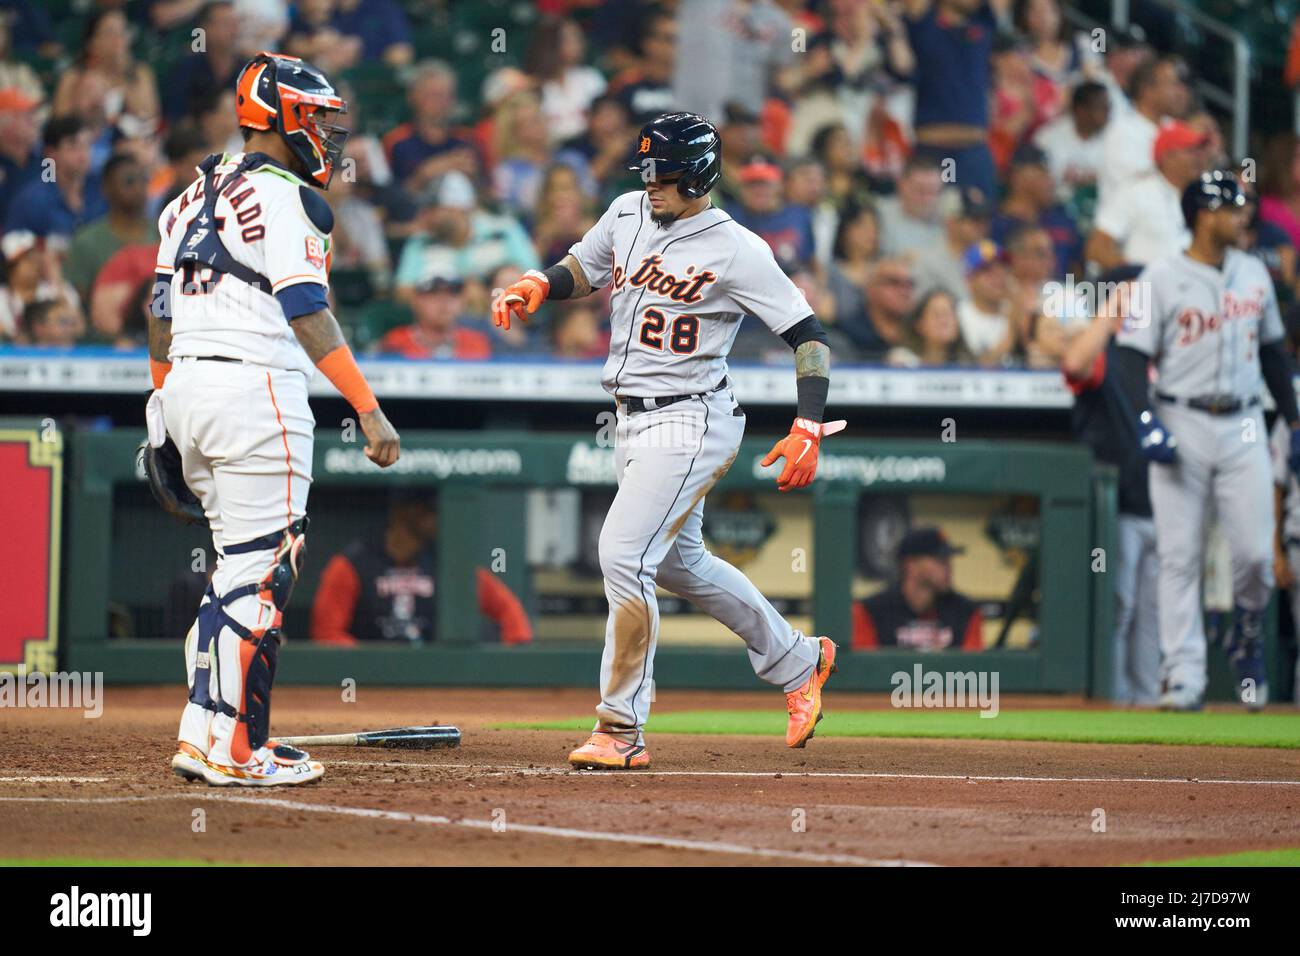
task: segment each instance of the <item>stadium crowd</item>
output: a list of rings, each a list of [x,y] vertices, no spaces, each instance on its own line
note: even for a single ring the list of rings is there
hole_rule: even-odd
[[[304,56],[330,73],[351,105],[345,162],[326,196],[336,214],[332,266],[333,303],[357,350],[416,358],[538,355],[580,360],[603,356],[609,333],[602,298],[546,305],[534,322],[502,332],[487,319],[491,290],[522,270],[556,262],[613,197],[642,183],[628,167],[640,123],[664,111],[689,108],[714,120],[723,138],[724,176],[713,200],[766,240],[829,330],[837,359],[906,365],[1058,368],[1073,324],[1088,321],[1088,302],[1060,296],[1060,284],[1149,260],[1186,237],[1176,197],[1203,168],[1230,164],[1217,119],[1193,96],[1185,63],[1148,43],[1140,28],[1099,33],[1072,30],[1056,0],[541,0],[531,6],[404,0],[143,0],[0,1],[0,220],[3,224],[0,344],[142,347],[160,208],[193,179],[195,165],[208,153],[242,149],[234,108],[234,79],[247,57],[263,48]],[[1294,134],[1284,134],[1260,163],[1261,196],[1248,243],[1270,264],[1284,302],[1293,300],[1300,229],[1300,157]],[[788,348],[757,323],[745,323],[732,355],[739,361],[788,361]]]

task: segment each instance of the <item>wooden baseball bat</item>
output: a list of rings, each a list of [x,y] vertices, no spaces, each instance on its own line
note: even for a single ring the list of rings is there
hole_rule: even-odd
[[[423,750],[439,748],[454,748],[460,746],[461,734],[459,729],[450,725],[430,725],[405,727],[375,731],[320,735],[278,737],[277,741],[296,747],[316,747],[349,746]]]

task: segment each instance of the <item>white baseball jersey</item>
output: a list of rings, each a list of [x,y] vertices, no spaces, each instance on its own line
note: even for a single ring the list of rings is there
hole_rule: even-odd
[[[313,375],[313,363],[299,344],[275,295],[298,284],[313,283],[328,287],[330,237],[315,227],[304,209],[300,191],[304,181],[279,166],[265,164],[243,174],[236,180],[226,179],[244,154],[224,154],[213,181],[220,193],[215,206],[215,222],[206,226],[220,231],[221,241],[234,260],[266,278],[270,293],[229,273],[214,277],[208,269],[193,277],[175,276],[168,291],[172,330],[171,359],[187,356],[225,356],[277,368],[300,370]],[[192,221],[203,212],[204,177],[200,177],[161,211],[158,224],[161,239],[155,271],[171,276],[180,246]]]
[[[813,313],[804,296],[779,267],[766,243],[715,206],[662,228],[651,220],[651,208],[644,190],[620,195],[587,234],[570,248],[593,288],[611,285],[611,352],[602,374],[602,386],[613,395],[636,397],[655,397],[706,392],[721,382],[727,371],[726,360],[744,315],[753,315],[779,335]]]
[[[1291,430],[1280,414],[1270,436],[1270,455],[1273,472],[1274,484],[1285,491],[1282,527],[1284,540],[1293,540],[1300,541],[1300,485],[1289,464]]]
[[[1180,254],[1153,262],[1139,275],[1136,295],[1140,296],[1117,339],[1119,344],[1135,348],[1150,356],[1159,371],[1159,391],[1184,399],[1215,395],[1248,400],[1259,396],[1263,382],[1258,353],[1261,344],[1283,339],[1284,331],[1271,278],[1265,266],[1257,258],[1230,248],[1220,270]]]

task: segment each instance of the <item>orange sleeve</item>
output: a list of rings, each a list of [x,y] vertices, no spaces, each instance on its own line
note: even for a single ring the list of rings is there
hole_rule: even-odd
[[[978,607],[973,612],[968,621],[961,648],[965,651],[983,651],[983,624],[982,615]]]
[[[876,628],[870,613],[863,602],[857,601],[852,604],[853,629],[852,634],[852,647],[856,650],[878,648],[878,640]]]
[[[162,388],[166,377],[170,373],[172,366],[170,362],[163,362],[150,358],[149,363],[152,382],[154,388],[158,389]]]
[[[311,638],[314,643],[337,646],[355,646],[358,642],[351,632],[357,601],[360,593],[361,581],[355,568],[345,555],[337,554],[326,564],[311,610]]]
[[[1293,24],[1291,39],[1288,49],[1284,69],[1284,81],[1287,87],[1293,89],[1300,83],[1300,17]]]
[[[531,624],[521,603],[509,588],[500,579],[485,568],[477,568],[477,593],[480,611],[499,626],[502,644],[512,645],[530,642],[533,637]]]
[[[317,367],[359,414],[365,414],[378,408],[378,402],[359,368],[349,347],[345,344],[336,347],[317,362]]]

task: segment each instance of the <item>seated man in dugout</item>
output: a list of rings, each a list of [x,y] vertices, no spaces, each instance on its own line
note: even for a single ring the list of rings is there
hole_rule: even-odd
[[[323,571],[311,611],[311,639],[322,645],[353,646],[361,642],[386,641],[417,645],[435,641],[437,587],[434,544],[437,532],[437,513],[423,493],[401,492],[394,495],[382,533],[359,538],[330,559]],[[531,623],[520,601],[504,582],[485,567],[475,570],[479,611],[497,626],[502,644],[529,643],[533,635]]]
[[[853,650],[868,650],[886,647],[925,651],[960,650],[977,651],[982,649],[982,616],[977,603],[952,589],[951,556],[965,550],[951,544],[941,530],[930,526],[910,529],[899,544],[897,579],[885,589],[853,604]]]

